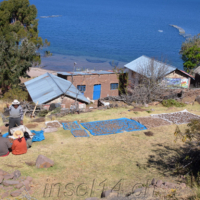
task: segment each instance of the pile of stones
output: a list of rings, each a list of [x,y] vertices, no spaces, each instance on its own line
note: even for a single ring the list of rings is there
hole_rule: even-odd
[[[1,169],[0,170],[0,199],[2,199],[10,197],[17,197],[25,193],[32,196],[33,192],[30,186],[30,185],[33,179],[29,176],[27,177],[21,176],[21,172],[18,170],[15,171],[11,173],[9,173]]]
[[[185,194],[190,195],[191,189],[188,187],[187,187],[185,183],[177,184],[169,182],[165,182],[161,180],[159,180],[153,179],[150,184],[150,185],[144,187],[136,188],[138,189],[133,189],[133,191],[127,194],[119,194],[118,192],[111,190],[107,190],[102,192],[100,198],[95,197],[91,197],[84,199],[87,200],[98,200],[102,199],[107,200],[151,200],[157,200],[164,199],[168,196],[171,195],[170,190],[171,192],[175,192],[177,193],[173,195],[175,195],[177,199],[181,198],[182,194],[184,196]]]

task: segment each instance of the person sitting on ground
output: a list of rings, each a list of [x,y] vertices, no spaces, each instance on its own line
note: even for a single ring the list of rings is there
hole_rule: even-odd
[[[27,147],[26,140],[25,140],[23,132],[19,130],[15,131],[13,134],[14,138],[16,138],[13,143],[12,146],[12,154],[16,155],[25,154],[27,151]]]
[[[11,135],[10,130],[12,128],[16,126],[16,125],[18,126],[23,125],[23,110],[21,106],[20,107],[20,102],[17,100],[15,100],[11,103],[13,104],[9,107],[8,103],[7,106],[9,109],[9,115],[10,113],[9,122],[9,135]]]
[[[12,144],[10,143],[8,138],[6,138],[2,137],[2,135],[0,132],[0,157],[4,157],[9,155],[9,149],[11,148]]]
[[[26,141],[27,147],[28,148],[30,148],[32,145],[32,140],[28,133],[29,132],[24,132],[24,136]]]

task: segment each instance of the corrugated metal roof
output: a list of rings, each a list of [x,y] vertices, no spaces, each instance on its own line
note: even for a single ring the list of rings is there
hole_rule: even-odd
[[[88,103],[90,102],[71,82],[64,79],[58,77],[49,73],[46,73],[38,77],[24,83],[34,103],[42,104],[62,95],[63,94],[67,94],[65,95],[73,98],[76,98],[81,101]]]
[[[112,74],[115,72],[109,71],[92,71],[88,72],[57,72],[57,74],[65,75],[66,76],[70,76],[68,75],[72,76],[71,75],[75,76],[80,75],[94,75],[99,74],[97,75],[108,74]]]
[[[140,57],[125,65],[124,67],[125,67],[131,70],[140,74],[141,67],[144,67],[149,65],[152,60],[153,59],[146,56],[145,57],[144,55]],[[168,74],[174,71],[175,70],[177,69],[173,67],[172,66],[161,62],[156,60],[154,60],[154,66],[159,68],[163,66],[164,64],[167,68],[167,70],[166,74]]]

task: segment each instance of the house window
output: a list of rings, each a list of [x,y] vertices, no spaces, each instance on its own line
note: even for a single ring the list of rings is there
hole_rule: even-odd
[[[84,93],[86,89],[86,85],[79,85],[78,84],[77,89],[83,93],[83,91]]]
[[[118,89],[118,83],[111,83],[110,86],[110,90],[114,90]]]

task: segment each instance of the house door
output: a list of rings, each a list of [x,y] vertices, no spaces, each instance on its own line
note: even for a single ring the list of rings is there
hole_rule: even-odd
[[[93,96],[93,100],[96,100],[100,99],[101,93],[101,84],[97,84],[99,85],[94,85]]]

